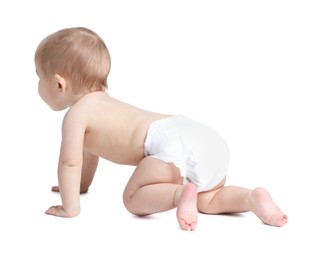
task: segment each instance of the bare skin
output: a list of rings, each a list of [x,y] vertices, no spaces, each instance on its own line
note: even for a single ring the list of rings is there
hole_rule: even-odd
[[[177,217],[181,227],[186,230],[193,230],[196,228],[198,211],[208,214],[233,213],[239,213],[251,211],[265,224],[278,227],[284,226],[288,221],[288,216],[282,213],[278,206],[274,203],[269,193],[263,188],[258,188],[251,190],[239,187],[225,187],[220,184],[220,186],[212,191],[197,194],[196,189],[193,184],[188,184],[181,189],[181,195],[178,195],[177,204]],[[224,203],[224,207],[220,206]],[[234,197],[234,200],[229,198]],[[207,200],[204,200],[205,196]],[[205,204],[204,202],[209,202]]]
[[[105,91],[85,92],[74,94],[70,81],[57,74],[51,79],[43,78],[40,68],[36,68],[40,79],[39,92],[44,101],[54,110],[62,110],[70,107],[64,118],[62,129],[62,139],[58,169],[58,179],[59,185],[52,188],[53,191],[59,191],[62,199],[62,205],[50,207],[45,213],[61,217],[74,217],[80,213],[80,193],[86,193],[92,181],[97,167],[99,157],[120,164],[133,165],[137,166],[125,189],[123,197],[125,206],[131,213],[141,216],[169,210],[177,207],[177,218],[180,226],[185,230],[194,230],[197,225],[198,211],[209,214],[231,213],[251,211],[266,224],[276,226],[282,226],[287,222],[287,218],[273,202],[268,192],[261,188],[250,190],[239,187],[224,187],[225,179],[216,187],[207,192],[199,193],[193,183],[182,186],[182,178],[179,171],[175,166],[150,157],[144,157],[144,143],[148,127],[153,121],[171,116],[143,110],[113,98]]]
[[[150,157],[148,157],[142,160],[127,184],[124,194],[124,202],[128,210],[132,213],[141,216],[165,211],[177,207],[177,218],[180,225],[184,230],[195,230],[197,225],[198,215],[198,211],[207,214],[238,213],[252,211],[263,223],[274,226],[282,226],[286,224],[288,219],[287,215],[283,214],[272,200],[268,192],[262,188],[258,188],[251,190],[245,188],[233,186],[224,186],[226,180],[224,180],[211,190],[206,192],[198,193],[194,184],[190,183],[181,186],[181,178],[178,170],[174,165],[165,163]]]

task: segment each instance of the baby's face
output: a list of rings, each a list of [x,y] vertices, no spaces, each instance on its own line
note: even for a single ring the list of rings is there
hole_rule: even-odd
[[[41,69],[37,65],[36,67],[36,72],[39,78],[38,87],[38,92],[40,96],[47,105],[53,110],[62,110],[64,109],[61,105],[59,101],[58,94],[58,82],[55,81],[53,76],[49,79],[45,77]]]

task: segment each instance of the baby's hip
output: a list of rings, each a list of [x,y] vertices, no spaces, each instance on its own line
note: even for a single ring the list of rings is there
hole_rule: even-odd
[[[229,151],[226,141],[216,131],[204,125],[180,115],[174,117],[157,121],[150,126],[145,144],[145,155],[154,157],[168,163],[174,163],[180,170],[181,174],[186,181],[190,181],[194,183],[198,186],[200,191],[208,189],[215,185],[224,178],[229,160]]]

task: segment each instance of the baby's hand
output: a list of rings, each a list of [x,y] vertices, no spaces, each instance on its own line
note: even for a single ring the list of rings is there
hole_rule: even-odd
[[[64,217],[68,218],[78,216],[80,212],[72,214],[70,214],[64,210],[62,206],[60,205],[56,205],[58,206],[51,206],[45,213],[49,215],[52,215],[60,217]]]

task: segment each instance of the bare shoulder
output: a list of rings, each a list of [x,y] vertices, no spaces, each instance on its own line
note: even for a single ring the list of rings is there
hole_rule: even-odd
[[[63,128],[82,130],[87,127],[88,122],[88,118],[90,117],[92,112],[90,111],[91,105],[96,98],[95,96],[85,95],[72,105],[66,113],[64,117],[63,124]]]
[[[71,106],[66,114],[65,118],[69,118],[69,119],[73,120],[77,119],[83,121],[83,119],[90,116],[90,114],[95,107],[99,107],[100,105],[100,101],[102,97],[101,93],[94,92],[92,93],[86,94],[83,96],[75,103]]]
[[[132,128],[145,127],[153,121],[162,118],[170,116],[145,110],[111,97],[107,92],[99,91],[95,92],[89,93],[80,98],[69,110],[65,118],[70,121],[87,125],[93,127],[93,125],[97,126],[100,129],[111,126],[112,129],[115,126],[130,132]]]

